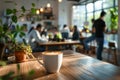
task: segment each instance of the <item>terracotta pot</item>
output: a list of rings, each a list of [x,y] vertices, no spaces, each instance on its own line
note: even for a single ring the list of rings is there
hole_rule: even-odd
[[[26,53],[23,51],[15,51],[15,56],[16,62],[23,62],[27,60],[26,57]]]

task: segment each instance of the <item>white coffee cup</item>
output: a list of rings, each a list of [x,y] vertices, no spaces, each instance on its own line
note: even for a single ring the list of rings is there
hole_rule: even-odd
[[[60,68],[62,64],[63,57],[63,53],[62,52],[54,51],[56,52],[52,51],[54,52],[43,52],[42,55],[43,60],[43,64],[45,68],[48,73],[54,73],[59,72]]]

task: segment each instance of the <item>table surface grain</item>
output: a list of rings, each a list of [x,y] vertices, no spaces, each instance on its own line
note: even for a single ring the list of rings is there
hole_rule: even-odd
[[[34,60],[29,61],[21,63],[19,63],[20,65],[20,71],[18,74],[16,63],[7,65],[8,66],[0,67],[0,76],[2,76],[7,73],[11,71],[15,72],[15,75],[13,77],[19,74],[20,74],[22,79],[25,80],[34,80],[32,79],[37,80],[120,80],[120,68],[114,65],[101,61],[98,60],[94,58],[78,53],[73,53],[75,54],[70,54],[64,55],[62,66],[60,70],[60,72],[52,74],[47,73],[44,67],[40,64],[39,63],[38,61]],[[34,74],[32,76],[28,76],[28,72],[31,70],[34,70]],[[42,62],[41,58],[40,61]],[[50,63],[52,63],[51,61]]]

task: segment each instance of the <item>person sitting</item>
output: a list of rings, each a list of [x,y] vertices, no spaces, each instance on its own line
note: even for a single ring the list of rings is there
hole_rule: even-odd
[[[44,28],[42,32],[41,31],[41,36],[46,37],[47,37],[48,33],[47,35],[47,29]]]
[[[91,36],[87,38],[83,41],[86,52],[84,53],[90,53],[88,54],[92,53],[90,51],[90,46],[89,48],[88,43],[94,40],[95,40],[95,29],[92,24],[92,34]],[[92,23],[93,25],[95,20],[93,19],[92,19],[91,20]]]
[[[74,25],[73,30],[72,40],[79,40],[80,38],[80,32],[78,30],[76,25]]]
[[[80,32],[78,30],[76,25],[74,25],[73,30],[72,40],[74,41],[75,40],[80,40]],[[74,44],[72,47],[73,51],[76,51],[76,46]]]
[[[67,39],[68,39],[70,31],[67,25],[65,24],[63,27],[62,31],[61,29],[62,38]]]
[[[58,41],[58,42],[62,40],[62,35],[59,31],[54,33],[53,41]]]
[[[48,42],[47,38],[42,38],[40,34],[42,31],[42,26],[43,25],[39,24],[35,27],[37,28],[33,30],[29,33],[29,42],[32,48],[33,52],[39,52],[40,50],[40,52],[45,50],[45,47],[41,46],[38,45],[38,43]]]

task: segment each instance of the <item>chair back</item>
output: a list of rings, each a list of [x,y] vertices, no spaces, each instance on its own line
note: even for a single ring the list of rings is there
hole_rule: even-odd
[[[109,42],[108,45],[109,48],[116,48],[115,43],[113,42]]]

